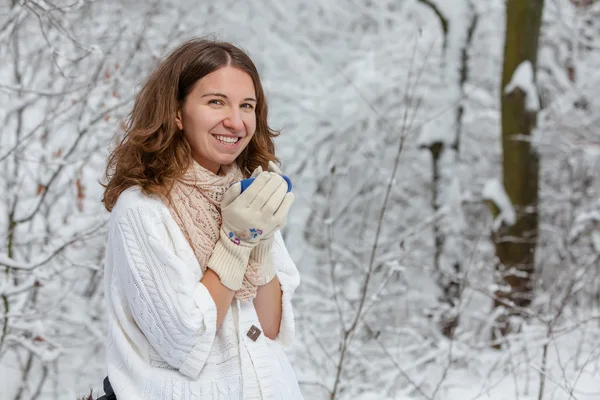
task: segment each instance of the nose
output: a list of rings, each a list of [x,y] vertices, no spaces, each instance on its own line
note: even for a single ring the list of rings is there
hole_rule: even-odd
[[[237,131],[241,130],[244,128],[244,124],[239,110],[232,110],[228,116],[224,119],[223,124],[226,128]]]

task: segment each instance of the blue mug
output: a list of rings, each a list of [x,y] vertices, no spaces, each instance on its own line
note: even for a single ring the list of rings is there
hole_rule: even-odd
[[[240,182],[241,184],[241,193],[243,193],[251,184],[255,179],[255,177],[250,177],[252,178],[245,179]],[[288,185],[288,189],[287,192],[290,192],[292,189],[292,183],[290,179],[286,176],[284,175],[280,175],[287,181]]]

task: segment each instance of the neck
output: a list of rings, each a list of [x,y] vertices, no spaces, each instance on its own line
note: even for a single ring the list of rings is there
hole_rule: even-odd
[[[205,169],[211,172],[216,175],[218,175],[221,169],[221,165],[213,161],[199,157],[194,157],[195,162],[201,166]]]

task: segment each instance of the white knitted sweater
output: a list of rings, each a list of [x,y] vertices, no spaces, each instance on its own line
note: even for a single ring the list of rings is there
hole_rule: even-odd
[[[192,249],[164,203],[154,196],[146,196],[137,188],[130,188],[122,193],[111,213],[105,265],[105,288],[108,316],[107,365],[109,378],[118,400],[263,399],[302,399],[296,376],[283,349],[291,347],[295,330],[291,298],[300,281],[297,269],[290,257],[279,232],[275,236],[273,251],[274,264],[282,290],[282,320],[279,334],[273,341],[261,333],[255,341],[247,333],[253,325],[262,330],[253,303],[234,299],[221,326],[216,330],[216,306],[206,287],[199,282],[203,274]]]

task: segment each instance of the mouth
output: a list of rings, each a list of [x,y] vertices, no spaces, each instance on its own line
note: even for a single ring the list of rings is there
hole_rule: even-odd
[[[242,138],[240,137],[235,137],[219,135],[213,135],[217,142],[224,146],[228,148],[234,148],[238,145],[237,144],[241,142]]]

